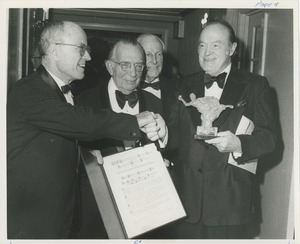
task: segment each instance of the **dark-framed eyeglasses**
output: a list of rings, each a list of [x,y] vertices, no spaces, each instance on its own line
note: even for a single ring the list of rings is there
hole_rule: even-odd
[[[55,45],[60,45],[71,46],[78,47],[79,49],[80,55],[83,56],[84,56],[84,55],[86,51],[90,54],[91,50],[90,46],[84,44],[78,45],[74,44],[60,43],[55,43]]]
[[[115,63],[120,66],[122,70],[126,72],[130,70],[133,64],[133,67],[134,65],[136,71],[138,72],[142,72],[145,66],[143,63],[138,63],[122,62],[118,62],[111,60],[109,61],[113,61],[111,62]]]

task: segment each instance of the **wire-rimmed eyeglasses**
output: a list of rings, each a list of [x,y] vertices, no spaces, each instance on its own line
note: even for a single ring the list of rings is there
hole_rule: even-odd
[[[79,49],[80,55],[83,56],[84,56],[85,52],[87,51],[89,53],[91,52],[91,48],[88,46],[84,44],[78,45],[74,44],[60,43],[55,43],[55,45],[60,45],[71,46],[78,47]]]
[[[122,62],[118,62],[111,60],[109,60],[116,64],[120,65],[121,69],[126,72],[130,70],[133,64],[133,67],[134,65],[136,71],[138,72],[142,72],[144,68],[145,65],[142,63],[138,63]]]

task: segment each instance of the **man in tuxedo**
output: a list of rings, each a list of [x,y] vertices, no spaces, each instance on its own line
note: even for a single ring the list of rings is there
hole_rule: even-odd
[[[95,88],[86,91],[80,94],[76,99],[80,104],[94,108],[111,109],[116,112],[135,115],[146,110],[153,112],[159,128],[158,132],[159,142],[162,147],[166,147],[167,137],[167,129],[165,123],[160,114],[162,113],[159,99],[155,96],[138,88],[144,68],[145,57],[143,49],[139,43],[134,40],[128,40],[124,39],[117,42],[112,49],[106,62],[106,67],[111,76],[110,80]],[[82,221],[81,228],[77,236],[80,239],[104,239],[108,238],[87,176],[82,166],[81,188],[82,202]],[[110,155],[136,146],[136,141],[121,140],[117,139],[105,139],[83,144],[87,148],[100,150],[102,156]],[[150,142],[147,138],[142,138],[138,144],[146,144]]]
[[[140,84],[141,88],[146,91],[151,93],[161,99],[164,99],[164,96],[168,95],[173,95],[177,90],[178,82],[178,78],[173,77],[172,79],[166,77],[166,75],[163,75],[163,70],[164,52],[165,46],[162,40],[157,36],[153,34],[148,33],[138,36],[137,40],[142,46],[145,52],[146,58],[146,69],[143,76],[142,80]]]
[[[165,120],[169,130],[171,130],[175,127],[171,124],[175,121],[177,114],[173,112],[177,110],[172,109],[175,105],[177,101],[177,89],[178,79],[172,79],[162,76],[164,52],[164,44],[162,40],[157,36],[153,34],[147,33],[138,36],[137,40],[143,48],[146,56],[146,64],[145,71],[142,78],[140,85],[144,92],[148,92],[152,94],[160,99],[160,104],[162,115]],[[178,145],[176,138],[177,131],[170,131],[169,136],[167,149],[163,151],[163,155],[167,164],[173,165],[172,161],[176,160]]]
[[[163,65],[163,56],[164,44],[161,39],[157,36],[152,34],[142,34],[136,39],[142,46],[145,52],[146,58],[146,67],[145,76],[141,84],[141,88],[146,91],[151,93],[161,99],[161,88],[160,75],[162,71]]]
[[[158,139],[157,122],[151,112],[144,112],[135,116],[124,114],[118,114],[108,109],[94,109],[87,107],[74,105],[73,97],[67,88],[71,80],[83,79],[86,62],[90,60],[87,44],[86,35],[82,28],[73,22],[59,21],[48,24],[42,32],[39,45],[42,61],[36,72],[16,82],[8,95],[7,106],[7,227],[8,239],[34,239],[71,238],[76,222],[77,215],[75,209],[78,203],[78,162],[79,154],[77,146],[77,140],[90,140],[102,138],[109,138],[129,140],[139,140],[141,136],[141,128],[152,141]]]
[[[274,130],[274,118],[272,113],[269,86],[266,78],[249,72],[236,69],[231,63],[231,58],[235,51],[237,45],[233,28],[225,21],[213,21],[208,23],[200,35],[198,48],[199,62],[203,71],[185,78],[182,83],[180,92],[184,100],[190,101],[190,94],[194,93],[197,98],[212,96],[220,100],[220,104],[232,105],[233,109],[228,108],[220,114],[219,118],[214,121],[213,126],[218,128],[217,138],[205,140],[195,140],[196,127],[201,125],[200,112],[194,107],[186,107],[180,102],[179,106],[180,156],[182,171],[182,190],[181,195],[188,217],[178,228],[178,238],[189,239],[213,238],[222,239],[247,238],[247,225],[251,220],[252,200],[251,192],[253,174],[243,169],[228,163],[230,153],[237,163],[246,165],[249,160],[258,158],[274,150],[276,140]],[[234,135],[241,120],[242,115],[254,123],[254,129],[251,135]]]

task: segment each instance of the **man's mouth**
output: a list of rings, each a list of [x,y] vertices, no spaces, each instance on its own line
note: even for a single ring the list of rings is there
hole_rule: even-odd
[[[211,62],[215,60],[217,58],[205,58],[204,61],[207,62]]]
[[[147,67],[148,70],[157,70],[158,68],[158,66],[150,66],[152,67]]]

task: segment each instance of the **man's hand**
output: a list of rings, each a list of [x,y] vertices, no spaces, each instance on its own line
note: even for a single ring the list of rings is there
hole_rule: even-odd
[[[231,132],[229,131],[223,131],[225,132],[220,132],[216,135],[218,135],[218,137],[213,139],[207,140],[204,141],[207,143],[216,146],[219,151],[222,152],[229,152],[242,153],[241,143],[239,138]]]
[[[157,128],[157,122],[153,113],[148,111],[146,111],[136,115],[140,130],[144,132],[151,141],[155,141],[159,138]]]
[[[155,141],[159,139],[161,139],[163,142],[165,135],[166,137],[166,127],[165,122],[162,117],[158,114],[156,114],[152,113],[153,116],[155,120],[155,125],[153,126],[152,122],[144,127],[145,131],[144,131],[147,135],[147,136],[151,141]]]
[[[155,127],[156,125],[156,121],[154,117],[154,114],[148,111],[145,111],[136,115],[134,116],[136,116],[139,127],[144,133],[145,131],[145,127],[147,126],[152,127],[150,126]]]
[[[163,142],[167,133],[167,130],[165,122],[161,116],[160,114],[153,114],[154,117],[156,122],[155,126],[153,128],[152,124],[148,125],[145,126],[146,133],[148,138],[152,141],[157,141],[155,140],[161,139]]]
[[[152,141],[155,141],[159,139],[164,140],[167,132],[167,130],[165,122],[163,119],[160,114],[155,114],[151,112],[146,111],[136,115],[140,129],[145,133],[146,133],[148,138]]]
[[[154,115],[157,123],[157,131],[159,139],[161,139],[163,141],[165,137],[167,132],[167,128],[164,120],[161,116],[161,115],[157,113],[157,114]]]

